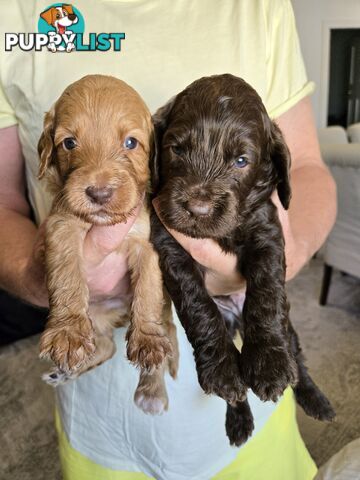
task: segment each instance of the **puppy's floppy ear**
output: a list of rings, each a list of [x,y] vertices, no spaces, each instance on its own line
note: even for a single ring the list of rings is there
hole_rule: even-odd
[[[66,10],[68,14],[74,14],[72,5],[68,4],[64,4],[63,3],[62,8]]]
[[[73,23],[74,24],[78,23],[79,19],[78,17],[73,10],[73,9],[72,5],[64,4],[63,3],[62,8],[67,11],[69,18]]]
[[[270,158],[275,168],[278,180],[277,189],[279,198],[284,208],[288,209],[291,197],[290,174],[290,170],[291,160],[290,153],[280,129],[275,122],[271,122]]]
[[[161,148],[163,136],[167,128],[168,123],[171,112],[176,99],[176,95],[168,101],[163,107],[159,108],[156,112],[152,117],[154,126],[154,136],[153,149],[150,164],[151,176],[152,190],[155,194],[159,186],[160,180],[160,162]]]
[[[38,151],[40,159],[40,165],[39,169],[38,178],[41,179],[44,175],[46,171],[54,159],[55,155],[55,148],[53,136],[54,132],[55,107],[53,106],[50,111],[45,114],[44,121],[44,128],[39,140],[38,145]]]
[[[52,25],[53,21],[53,19],[54,7],[51,7],[49,8],[40,14],[40,17],[46,21],[49,25]],[[56,12],[56,9],[55,10]]]

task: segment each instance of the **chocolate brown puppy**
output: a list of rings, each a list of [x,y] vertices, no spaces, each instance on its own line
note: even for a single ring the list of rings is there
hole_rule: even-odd
[[[40,343],[40,356],[53,360],[56,369],[45,376],[45,380],[54,385],[74,378],[109,359],[114,353],[113,328],[125,325],[130,317],[130,325],[127,331],[127,354],[130,361],[140,368],[140,381],[135,394],[135,402],[147,413],[160,413],[167,408],[168,402],[164,380],[164,372],[167,365],[175,378],[177,367],[177,346],[175,326],[172,322],[170,302],[164,288],[157,254],[149,240],[150,226],[147,199],[150,180],[149,159],[152,149],[153,127],[149,111],[137,92],[120,80],[109,76],[89,75],[68,86],[44,118],[44,128],[38,147],[40,159],[39,178],[45,176],[54,198],[51,211],[46,223],[45,258],[50,311],[48,321]],[[128,302],[115,298],[90,302],[84,270],[83,251],[84,237],[93,226],[107,226],[126,221],[133,215],[136,207],[144,202],[134,224],[117,250],[127,256],[134,297]]]
[[[243,310],[244,336],[241,354],[237,351],[227,330],[222,314],[204,287],[204,269],[174,240],[153,212],[152,217],[152,240],[159,253],[164,279],[193,348],[200,383],[205,392],[218,394],[228,402],[226,429],[232,443],[241,444],[250,434],[253,427],[252,416],[246,400],[246,391],[249,386],[262,400],[276,400],[288,385],[293,385],[297,399],[308,414],[321,419],[333,419],[334,413],[327,399],[314,384],[304,366],[297,336],[289,320],[289,307],[285,291],[285,269],[284,240],[276,209],[270,198],[276,188],[281,202],[287,210],[291,195],[289,175],[290,155],[279,128],[270,119],[256,91],[240,78],[226,74],[198,79],[156,113],[154,118],[158,152],[153,163],[153,184],[161,218],[165,225],[193,238],[210,238],[216,241],[224,251],[237,255],[237,269],[246,280],[246,298]]]

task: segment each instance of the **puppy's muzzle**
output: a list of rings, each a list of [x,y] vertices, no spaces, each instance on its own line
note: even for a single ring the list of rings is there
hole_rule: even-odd
[[[113,194],[113,189],[110,187],[102,187],[90,186],[86,188],[85,192],[92,202],[98,204],[103,205],[109,202]]]
[[[207,216],[212,214],[214,208],[214,204],[211,197],[209,193],[209,189],[202,185],[195,185],[197,184],[185,188],[186,197],[183,202],[183,207],[191,216],[196,217],[200,217]]]
[[[200,199],[196,198],[192,198],[184,204],[185,208],[191,215],[196,216],[202,216],[209,215],[213,212],[213,207],[210,201]]]

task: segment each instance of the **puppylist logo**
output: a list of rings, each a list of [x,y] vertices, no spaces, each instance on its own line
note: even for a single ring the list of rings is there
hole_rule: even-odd
[[[122,42],[125,38],[125,33],[89,33],[88,37],[84,39],[85,24],[84,19],[80,11],[74,6],[70,4],[56,3],[49,6],[39,15],[38,28],[38,33],[5,33],[5,51],[11,51],[15,48],[19,48],[24,51],[29,51],[31,50],[40,51],[45,48],[54,53],[58,52],[87,51],[121,51]]]

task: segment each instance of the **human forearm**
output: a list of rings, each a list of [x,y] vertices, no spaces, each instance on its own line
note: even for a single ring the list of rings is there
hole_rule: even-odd
[[[44,281],[42,269],[37,267],[38,263],[34,259],[33,253],[37,234],[37,229],[31,220],[24,215],[16,211],[6,208],[0,207],[0,222],[2,226],[0,233],[0,240],[2,247],[0,251],[0,287],[28,302],[36,305],[43,306],[47,306],[47,295],[44,285]]]
[[[292,199],[288,213],[288,222],[282,220],[284,230],[289,227],[289,231],[284,231],[286,244],[287,274],[287,280],[293,278],[303,266],[320,247],[324,242],[334,223],[336,214],[336,188],[335,183],[328,171],[323,166],[311,165],[307,165],[296,169],[292,172]],[[280,218],[283,213],[280,211]]]
[[[44,282],[40,282],[38,269],[32,267],[33,252],[38,228],[30,221],[30,208],[26,196],[25,170],[21,147],[19,139],[17,125],[6,128],[0,129],[0,168],[1,172],[0,185],[0,240],[1,244],[0,255],[0,287],[29,302],[39,305],[46,305],[47,298],[44,294]]]
[[[287,280],[293,278],[310,258],[320,247],[326,238],[334,222],[336,213],[336,189],[335,184],[327,168],[322,161],[310,99],[306,97],[288,111],[278,118],[277,122],[282,131],[290,151],[292,164],[291,175],[292,198],[288,212],[284,211],[275,198],[284,233],[286,248],[287,274]]]

